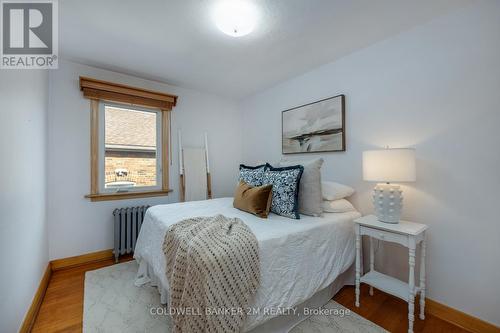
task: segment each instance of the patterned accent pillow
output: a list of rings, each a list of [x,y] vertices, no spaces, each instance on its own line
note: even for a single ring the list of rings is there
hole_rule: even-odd
[[[264,173],[266,168],[266,164],[260,165],[254,167],[241,164],[240,163],[239,171],[240,169],[239,181],[243,181],[249,185],[254,186],[260,186],[264,183],[262,183]]]
[[[286,167],[274,168],[268,164],[264,172],[263,180],[263,184],[269,184],[273,185],[271,211],[279,215],[295,219],[301,219],[298,210],[299,205],[298,202],[299,184],[304,168],[300,165],[290,166]]]

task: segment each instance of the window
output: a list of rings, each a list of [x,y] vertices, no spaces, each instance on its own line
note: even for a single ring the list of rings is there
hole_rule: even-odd
[[[100,184],[100,192],[105,193],[150,190],[160,190],[162,182],[161,135],[161,111],[126,106],[101,102],[99,112],[101,127],[99,144],[100,152]]]
[[[80,87],[85,98],[90,99],[91,121],[91,150],[90,155],[91,175],[90,194],[85,196],[93,201],[112,200],[152,196],[166,195],[171,191],[169,187],[170,117],[170,112],[176,104],[177,96],[88,78],[80,77]]]

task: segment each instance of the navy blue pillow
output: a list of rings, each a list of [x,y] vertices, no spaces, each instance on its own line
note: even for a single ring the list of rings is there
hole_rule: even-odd
[[[242,180],[246,183],[252,186],[261,186],[262,184],[263,177],[266,166],[265,164],[253,167],[240,164],[239,169],[240,171],[239,180]]]
[[[262,184],[269,184],[273,185],[272,196],[271,211],[279,215],[295,219],[300,219],[300,215],[298,211],[298,202],[299,184],[304,168],[300,165],[275,168],[268,164],[266,164],[263,177]]]

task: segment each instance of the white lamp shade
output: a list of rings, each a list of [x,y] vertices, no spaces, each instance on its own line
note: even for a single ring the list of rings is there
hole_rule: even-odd
[[[410,148],[406,148],[402,149],[388,149],[367,151],[363,152],[363,178],[365,181],[384,182],[411,182],[416,181],[416,167],[415,150]]]

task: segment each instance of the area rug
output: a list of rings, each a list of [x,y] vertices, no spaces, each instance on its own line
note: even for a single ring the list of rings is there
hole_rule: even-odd
[[[83,333],[134,333],[138,332],[157,333],[171,332],[171,323],[168,315],[162,315],[161,311],[169,311],[161,305],[159,295],[156,288],[148,285],[137,287],[133,284],[138,267],[136,261],[131,261],[88,272],[85,276],[84,296]],[[373,323],[363,318],[334,301],[331,301],[323,307],[324,312],[313,315],[295,327],[291,332],[295,333],[324,332],[349,332],[353,333],[368,332],[378,333],[386,331]]]

